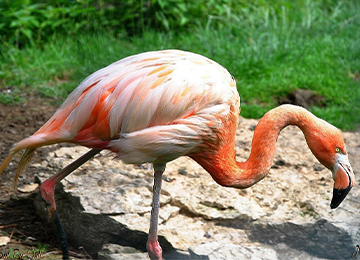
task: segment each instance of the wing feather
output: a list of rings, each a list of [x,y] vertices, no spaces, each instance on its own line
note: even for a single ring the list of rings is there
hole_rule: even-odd
[[[109,141],[120,138],[117,149],[127,154],[125,147],[130,147],[130,141],[124,141],[128,138],[135,140],[152,139],[139,133],[158,135],[158,131],[152,132],[153,128],[167,126],[165,131],[161,130],[157,140],[163,144],[167,139],[170,143],[172,137],[177,140],[187,140],[190,146],[198,145],[198,140],[195,136],[194,129],[198,128],[198,135],[208,132],[207,128],[218,126],[221,122],[221,117],[229,113],[231,105],[237,110],[239,106],[239,97],[235,82],[225,68],[215,62],[200,55],[182,51],[170,50],[166,51],[150,52],[135,55],[118,61],[94,73],[88,77],[73,91],[54,115],[36,134],[40,134],[47,143],[55,142],[59,140],[73,142],[89,146],[95,140],[99,140],[96,147],[100,147],[103,140],[105,149]],[[147,143],[151,147],[157,145],[152,141]],[[170,133],[170,129],[174,129],[174,137]]]

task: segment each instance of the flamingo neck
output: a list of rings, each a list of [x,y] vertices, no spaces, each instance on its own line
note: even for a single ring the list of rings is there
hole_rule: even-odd
[[[235,137],[237,126],[233,119],[224,121],[224,126],[218,134],[218,143],[212,143],[200,153],[195,154],[190,156],[196,161],[206,170],[210,173],[214,180],[223,186],[242,188],[250,187],[265,177],[269,172],[275,153],[275,145],[279,134],[282,129],[289,125],[296,125],[304,132],[305,136],[311,131],[315,131],[312,127],[315,123],[319,119],[303,108],[291,105],[283,105],[269,111],[259,122],[255,129],[250,156],[245,162],[236,162]]]

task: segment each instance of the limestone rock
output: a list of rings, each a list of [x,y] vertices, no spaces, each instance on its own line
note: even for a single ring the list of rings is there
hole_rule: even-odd
[[[269,260],[276,259],[277,256],[276,251],[270,248],[264,247],[260,245],[255,246],[253,245],[247,245],[247,246],[231,244],[221,244],[217,242],[211,243],[198,245],[194,248],[189,248],[191,259],[201,259],[216,260],[239,259],[258,259]]]
[[[0,236],[0,246],[4,246],[8,244],[10,242],[10,238],[7,236]]]

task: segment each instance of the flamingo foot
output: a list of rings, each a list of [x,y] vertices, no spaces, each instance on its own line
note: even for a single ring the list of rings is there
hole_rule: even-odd
[[[52,219],[56,227],[58,237],[63,255],[63,260],[68,260],[69,258],[69,253],[67,241],[65,232],[64,230],[56,208],[55,197],[54,199],[55,188],[57,184],[57,181],[53,179],[49,179],[42,183],[42,184],[40,188],[42,198],[46,205],[51,219]]]
[[[161,260],[162,258],[162,249],[158,241],[156,240],[154,241],[148,240],[146,248],[147,248],[148,254],[151,260]]]

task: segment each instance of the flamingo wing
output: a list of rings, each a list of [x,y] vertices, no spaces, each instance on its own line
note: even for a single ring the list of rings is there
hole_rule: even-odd
[[[220,127],[222,118],[229,114],[232,106],[235,113],[239,113],[239,97],[234,80],[225,68],[213,61],[200,55],[182,51],[171,50],[138,54],[118,61],[90,75],[72,92],[59,109],[34,135],[18,143],[17,150],[29,147],[34,147],[59,142],[73,142],[93,148],[109,149],[117,153],[119,158],[128,163],[159,162],[166,162],[193,151],[203,140],[204,136],[210,136],[211,132]]]

